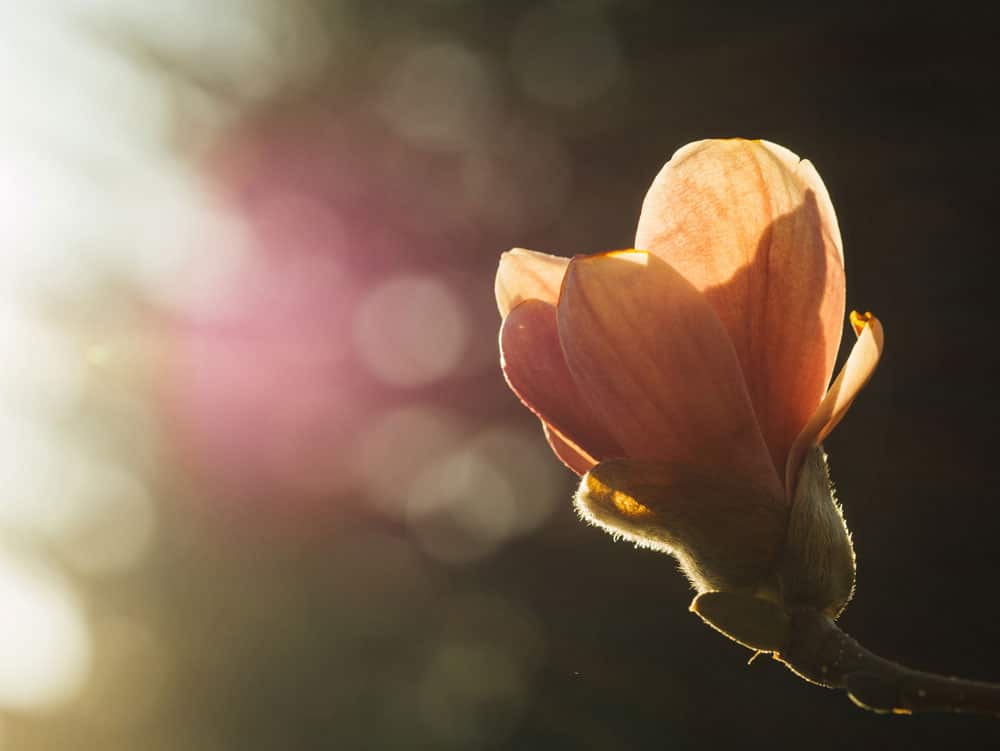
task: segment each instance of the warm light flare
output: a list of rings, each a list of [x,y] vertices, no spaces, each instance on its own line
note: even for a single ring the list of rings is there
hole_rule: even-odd
[[[47,566],[37,562],[30,562],[0,550],[0,648],[0,707],[24,710],[42,709],[65,701],[73,697],[80,688],[89,669],[92,656],[89,633],[77,599],[64,581]]]

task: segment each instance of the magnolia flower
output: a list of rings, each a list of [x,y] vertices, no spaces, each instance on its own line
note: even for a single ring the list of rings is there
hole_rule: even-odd
[[[503,253],[496,280],[496,295],[503,321],[500,338],[502,368],[512,390],[540,419],[552,451],[582,479],[575,503],[583,517],[631,541],[674,554],[698,592],[732,595],[702,601],[699,614],[734,638],[763,649],[769,642],[757,627],[773,613],[806,606],[836,618],[853,591],[854,558],[849,536],[833,496],[821,443],[841,419],[876,367],[883,341],[880,322],[869,314],[849,316],[858,339],[837,378],[830,384],[845,317],[845,283],[842,245],[833,205],[815,168],[785,148],[765,141],[703,140],[679,149],[656,177],[642,205],[634,249],[564,258],[522,249]]]

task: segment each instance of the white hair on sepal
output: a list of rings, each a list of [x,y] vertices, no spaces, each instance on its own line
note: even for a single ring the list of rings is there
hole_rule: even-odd
[[[693,588],[699,592],[708,591],[702,578],[696,574],[696,567],[681,550],[675,549],[657,537],[653,537],[641,531],[622,528],[620,520],[600,513],[601,505],[591,505],[593,500],[582,484],[574,496],[574,507],[579,517],[588,524],[599,528],[611,535],[613,541],[618,542],[624,540],[633,544],[635,548],[648,550],[658,553],[665,553],[675,558],[678,571],[686,577]]]
[[[789,519],[787,541],[779,574],[782,598],[788,605],[807,605],[822,611],[834,619],[843,611],[854,592],[856,563],[851,536],[829,475],[827,456],[821,446],[814,446],[805,455],[796,487]]]
[[[622,519],[602,513],[602,505],[594,504],[589,492],[581,485],[574,495],[573,503],[574,508],[581,520],[592,526],[599,527],[611,535],[613,541],[618,542],[624,540],[633,543],[635,547],[675,555],[675,551],[669,546],[660,540],[646,535],[639,529],[626,525]]]
[[[757,591],[762,587],[773,588],[773,572],[780,558],[787,521],[787,505],[767,492],[713,469],[645,460],[613,459],[598,464],[582,478],[573,503],[584,520],[636,545],[673,555],[696,591]]]

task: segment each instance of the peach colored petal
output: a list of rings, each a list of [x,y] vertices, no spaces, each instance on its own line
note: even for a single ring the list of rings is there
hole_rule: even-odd
[[[540,300],[529,299],[516,306],[505,319],[500,332],[501,366],[510,387],[526,406],[559,434],[560,438],[586,457],[587,461],[623,455],[621,448],[589,409],[567,367],[559,340],[555,306]],[[576,460],[572,463],[554,446],[559,457],[575,471],[580,462]]]
[[[723,327],[703,295],[670,266],[654,255],[636,251],[620,251],[574,259],[569,265],[558,305],[559,336],[569,369],[586,402],[631,458],[731,468],[736,476],[765,487],[781,489],[780,479],[772,464],[758,426],[733,347]]]
[[[495,294],[501,316],[505,317],[516,305],[525,300],[536,299],[555,304],[569,259],[520,248],[515,248],[502,254],[495,281]]]
[[[804,456],[809,447],[820,444],[839,423],[860,391],[871,377],[879,361],[884,345],[884,333],[880,321],[869,313],[862,315],[852,312],[851,319],[858,337],[846,362],[824,398],[809,421],[796,439],[790,452],[785,470],[786,488],[792,491]]]
[[[578,475],[583,475],[597,464],[597,460],[564,438],[549,425],[542,421],[543,432],[550,447],[563,464]]]
[[[777,469],[783,469],[789,448],[823,396],[835,363],[841,335],[845,290],[842,249],[835,213],[825,187],[813,166],[785,148],[765,142],[733,139],[700,141],[681,148],[656,177],[644,201],[635,246],[658,254],[705,294],[732,338],[762,431]]]

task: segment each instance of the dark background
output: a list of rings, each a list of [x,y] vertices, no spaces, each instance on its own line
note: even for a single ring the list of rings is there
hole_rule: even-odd
[[[412,390],[368,383],[364,404],[399,406],[417,400],[460,416],[466,428],[499,423],[537,434],[533,419],[507,390],[493,356],[498,327],[491,290],[498,254],[515,245],[569,255],[629,246],[648,183],[677,147],[703,137],[740,136],[775,141],[810,159],[823,176],[838,214],[846,255],[848,309],[873,310],[886,327],[886,351],[874,378],[825,445],[858,557],[857,591],[840,624],[869,649],[916,668],[1000,681],[997,611],[1000,516],[992,446],[997,419],[996,278],[997,71],[991,20],[946,3],[925,14],[911,7],[777,4],[762,7],[632,1],[564,4],[563,11],[596,16],[617,39],[624,73],[597,97],[570,106],[534,100],[505,65],[518,24],[536,2],[467,2],[341,3],[364,36],[339,63],[337,78],[321,75],[243,108],[232,134],[198,153],[200,163],[251,216],[257,195],[287,183],[347,216],[354,276],[368,284],[404,268],[457,279],[473,325],[465,364],[441,380]],[[137,569],[110,581],[82,581],[91,616],[124,613],[159,634],[172,667],[153,675],[139,658],[104,663],[76,706],[44,717],[14,715],[5,726],[11,748],[315,749],[461,749],[986,748],[1000,742],[996,721],[962,716],[879,717],[856,708],[841,694],[808,685],[768,658],[747,665],[748,652],[703,626],[687,609],[692,594],[671,559],[618,542],[578,521],[569,505],[574,479],[567,470],[536,492],[521,489],[518,503],[554,508],[544,523],[474,556],[429,555],[407,518],[369,504],[355,482],[313,486],[308,493],[255,479],[253,466],[236,472],[250,487],[176,449],[176,417],[167,403],[161,464],[149,474],[160,508],[158,542]],[[385,125],[368,96],[387,75],[381,49],[422,36],[455,40],[488,60],[505,104],[492,117],[542,130],[568,154],[571,189],[558,208],[510,223],[469,213],[459,177],[467,153],[416,145]],[[375,412],[366,406],[345,414],[329,456],[315,458],[349,474],[354,440]],[[547,175],[513,159],[509,180],[526,197]],[[147,55],[181,81],[200,73],[188,60]],[[158,692],[124,721],[108,720],[156,680]],[[227,425],[232,435],[257,430],[252,416]],[[328,175],[349,170],[350,190],[330,185]],[[162,320],[140,301],[144,325]],[[227,83],[209,80],[205,89],[224,96]]]

